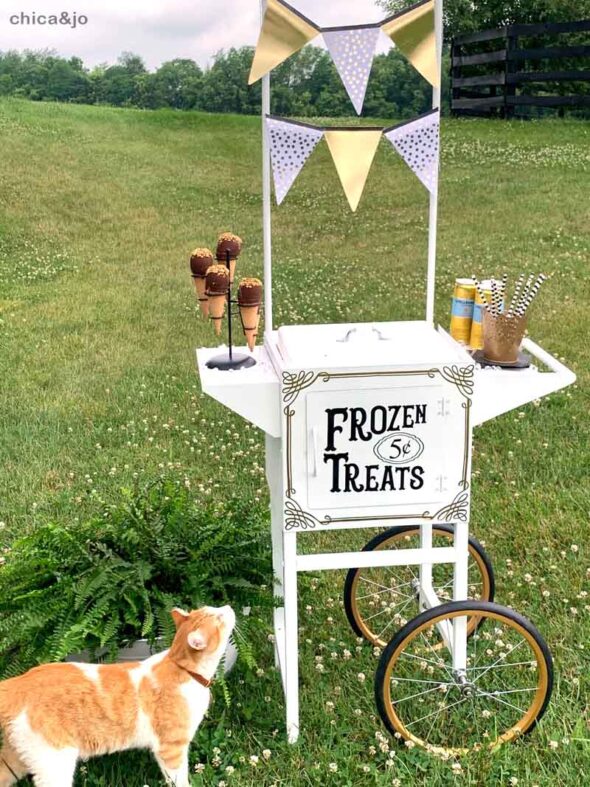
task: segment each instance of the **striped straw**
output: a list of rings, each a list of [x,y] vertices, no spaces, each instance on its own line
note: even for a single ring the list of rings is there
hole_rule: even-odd
[[[507,274],[506,271],[503,275],[500,288],[501,300],[501,302],[506,300],[505,299],[506,292],[507,278]]]
[[[537,295],[539,290],[547,278],[544,274],[540,274],[535,283],[530,289],[527,295],[523,305],[523,315],[527,311]]]
[[[475,284],[476,289],[480,298],[482,302],[482,309],[489,310],[489,304],[486,296],[482,289],[481,284],[477,278],[473,274],[472,278]]]
[[[535,278],[535,274],[530,274],[521,292],[519,301],[517,305],[517,310],[524,305],[529,293],[532,284]]]
[[[512,299],[511,300],[507,316],[511,318],[514,312],[515,312],[518,299],[524,280],[525,274],[521,273],[516,283]]]
[[[501,312],[502,299],[503,299],[501,285],[496,279],[492,279],[492,299],[493,309],[495,316],[499,316]]]

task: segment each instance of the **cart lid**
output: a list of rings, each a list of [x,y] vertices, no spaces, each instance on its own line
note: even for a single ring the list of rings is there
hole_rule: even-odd
[[[278,348],[285,363],[294,367],[368,367],[417,366],[427,364],[438,365],[442,363],[465,363],[470,358],[460,346],[450,342],[427,321],[401,321],[399,322],[285,326],[278,330]]]

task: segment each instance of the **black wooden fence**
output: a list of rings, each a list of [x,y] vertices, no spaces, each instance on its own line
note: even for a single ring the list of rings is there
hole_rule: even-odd
[[[562,115],[565,108],[590,108],[590,92],[584,84],[590,82],[590,36],[584,36],[590,29],[590,19],[575,22],[517,25],[458,36],[453,39],[451,55],[452,81],[452,96],[451,107],[453,114],[487,116],[494,114],[509,118],[515,115],[541,111],[535,108],[557,108]],[[569,43],[565,46],[558,39],[568,33]]]

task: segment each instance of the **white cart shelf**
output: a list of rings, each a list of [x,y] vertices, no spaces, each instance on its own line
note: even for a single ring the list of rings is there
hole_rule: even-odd
[[[576,374],[528,337],[523,342],[522,349],[532,357],[532,365],[528,369],[510,370],[491,367],[483,368],[476,366],[475,373],[475,385],[473,405],[473,425],[477,426],[496,417],[569,386],[576,381]],[[439,327],[439,332],[452,344],[457,344],[443,328]],[[538,366],[544,366],[549,371],[542,371]]]

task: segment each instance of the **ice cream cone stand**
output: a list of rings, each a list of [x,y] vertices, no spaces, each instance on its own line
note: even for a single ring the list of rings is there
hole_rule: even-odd
[[[295,743],[299,733],[298,573],[347,569],[343,603],[354,633],[382,649],[375,677],[376,706],[390,733],[431,750],[455,753],[505,743],[531,730],[545,710],[551,693],[553,671],[550,651],[536,627],[517,612],[494,602],[493,567],[482,546],[470,535],[472,433],[478,425],[575,382],[574,373],[528,338],[523,340],[521,349],[531,361],[524,369],[477,363],[467,348],[434,322],[438,179],[431,190],[425,320],[395,322],[274,326],[272,304],[271,142],[267,123],[270,112],[270,72],[263,73],[264,335],[262,345],[251,350],[257,321],[252,306],[262,312],[261,293],[254,280],[244,284],[236,301],[228,294],[226,319],[231,321],[232,303],[238,304],[249,347],[239,348],[239,362],[232,365],[233,347],[197,350],[198,369],[203,391],[266,433],[266,471],[270,494],[273,561],[277,606],[274,615],[276,657],[285,693],[287,739]],[[314,532],[374,528],[375,535],[362,551],[314,552],[301,542]],[[278,20],[286,25],[283,44],[299,25],[315,26],[281,0],[263,2],[262,44],[268,19],[276,37]],[[442,41],[442,4],[431,0],[401,14],[406,37],[416,15],[431,9],[436,65],[440,76]],[[208,291],[219,295],[223,269],[206,273]],[[231,256],[226,242],[216,256],[230,270]],[[433,87],[433,108],[440,105],[440,78]],[[422,41],[426,22],[420,17]],[[204,299],[205,284],[196,289]]]

